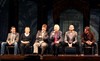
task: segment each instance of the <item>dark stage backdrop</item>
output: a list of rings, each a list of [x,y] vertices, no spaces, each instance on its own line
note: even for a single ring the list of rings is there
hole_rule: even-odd
[[[24,29],[27,25],[28,26],[31,28],[31,32],[33,40],[34,41],[35,40],[35,36],[37,32],[37,5],[34,1],[26,0],[19,0],[19,23],[18,21],[19,32],[20,34],[24,33]]]
[[[33,42],[35,39],[35,38],[37,31],[37,16],[38,16],[37,12],[39,7],[36,6],[38,6],[36,2],[31,0],[18,0],[18,20],[19,20],[18,23],[18,30],[20,34],[24,32],[24,28],[27,26],[29,26],[31,28],[31,32],[33,37]],[[75,9],[70,9],[66,10],[62,12],[61,12],[60,16],[60,20],[59,25],[60,23],[61,30],[63,33],[63,37],[64,35],[64,33],[67,31],[70,24],[74,24],[75,28],[75,29],[78,33],[79,40],[80,42],[80,35],[83,31],[83,24],[84,26],[83,21],[84,21],[83,14],[79,11]],[[10,9],[11,10],[17,5],[13,6],[11,6],[11,5],[15,4],[14,3],[10,1],[11,0],[0,0],[0,42],[5,41],[7,37],[7,35],[9,31],[9,25],[11,25],[10,21],[11,17],[13,14],[11,16],[10,12],[11,13]],[[94,32],[96,40],[100,43],[99,39],[100,40],[99,36],[100,32],[100,9],[91,9],[90,12],[90,26],[92,31]],[[48,16],[47,14],[48,22],[48,32],[50,35],[50,33],[53,29],[54,23],[53,14],[53,10],[48,10]],[[13,22],[17,22],[18,21],[13,21]],[[9,5],[11,4],[9,3],[13,3],[13,4]],[[16,13],[15,11],[17,10],[13,11]]]
[[[96,40],[96,41],[100,42],[99,39],[99,35],[100,29],[99,31],[100,23],[100,9],[91,9],[90,14],[90,27],[95,36]]]
[[[55,24],[53,20],[53,10],[49,10],[51,11],[48,11],[48,18],[47,16],[48,23],[47,21],[48,27],[48,33],[50,37],[50,33],[53,31],[54,27],[54,23]],[[49,40],[48,38],[49,44],[51,44],[50,38]]]
[[[9,0],[0,0],[0,42],[5,41],[6,41],[6,39],[8,31],[8,25],[9,13]]]
[[[54,24],[53,17],[53,11],[51,10],[49,11],[48,12],[48,32],[50,36],[50,32],[53,31]]]

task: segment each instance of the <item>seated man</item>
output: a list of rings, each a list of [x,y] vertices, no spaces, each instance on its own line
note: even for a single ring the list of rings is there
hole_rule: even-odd
[[[65,34],[65,40],[64,38],[65,43],[65,46],[72,47],[76,47],[76,50],[78,51],[76,51],[78,55],[79,51],[79,50],[77,38],[77,33],[78,32],[74,31],[74,25],[70,25],[69,28],[69,32],[68,30]]]
[[[88,46],[93,47],[94,47],[94,51],[95,55],[99,55],[98,54],[97,44],[93,34],[90,30],[90,27],[86,26],[88,27],[85,27],[84,32],[84,34],[83,32],[81,39],[82,37],[82,42],[81,40],[82,44],[81,55],[84,55],[84,47]]]
[[[29,49],[30,43],[32,39],[32,37],[30,33],[30,28],[29,27],[25,27],[25,33],[22,34],[20,38],[21,42],[20,46],[21,44],[21,54],[24,55]]]
[[[18,54],[17,53],[18,45],[17,41],[18,43],[19,37],[19,33],[16,32],[16,28],[15,27],[11,27],[11,33],[8,33],[8,36],[6,42],[2,42],[1,45],[1,55],[3,55],[5,50],[5,46],[8,45],[14,45],[14,55]]]
[[[33,53],[38,54],[38,47],[40,47],[42,49],[41,54],[42,57],[45,50],[48,45],[46,42],[47,42],[48,37],[48,33],[46,32],[47,26],[48,25],[44,24],[42,26],[42,30],[37,32],[36,39],[36,40],[33,46],[34,48],[34,49]]]
[[[53,49],[52,48],[54,56],[58,56],[58,54],[60,43],[62,40],[62,31],[61,33],[60,28],[58,24],[55,24],[54,26],[54,30],[51,32],[50,37],[51,42],[52,41],[51,45]]]

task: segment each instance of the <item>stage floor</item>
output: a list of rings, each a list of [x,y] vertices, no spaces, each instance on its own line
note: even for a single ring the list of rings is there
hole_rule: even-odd
[[[79,55],[60,55],[56,56],[50,55],[44,55],[42,60],[41,58],[40,60],[40,56],[38,55],[32,55],[26,54],[28,55],[6,55],[0,56],[0,60],[3,61],[30,61],[28,60],[35,61],[33,60],[37,61],[41,60],[39,61],[100,61],[100,56],[88,55],[81,56]]]

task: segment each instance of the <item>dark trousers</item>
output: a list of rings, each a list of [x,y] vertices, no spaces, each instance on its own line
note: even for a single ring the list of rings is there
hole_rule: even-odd
[[[29,43],[25,44],[21,43],[21,46],[20,44],[21,47],[20,46],[21,51],[21,53],[22,55],[27,53],[29,50],[30,43],[29,45]]]
[[[82,43],[81,46],[81,53],[84,54],[84,48],[87,47],[94,47],[94,50],[93,50],[95,54],[98,54],[98,47],[97,43],[93,43],[92,45],[89,45],[85,43]]]
[[[51,45],[52,49],[53,55],[56,56],[58,55],[59,49],[60,44],[58,43],[54,43]]]

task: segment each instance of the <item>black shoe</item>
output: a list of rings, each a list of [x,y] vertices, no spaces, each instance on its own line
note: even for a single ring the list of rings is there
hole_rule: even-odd
[[[57,54],[54,56],[58,56],[58,54]]]
[[[52,54],[55,56],[55,53]]]
[[[53,54],[54,56],[58,56],[58,54]]]
[[[38,55],[38,53],[33,53],[33,55]]]

